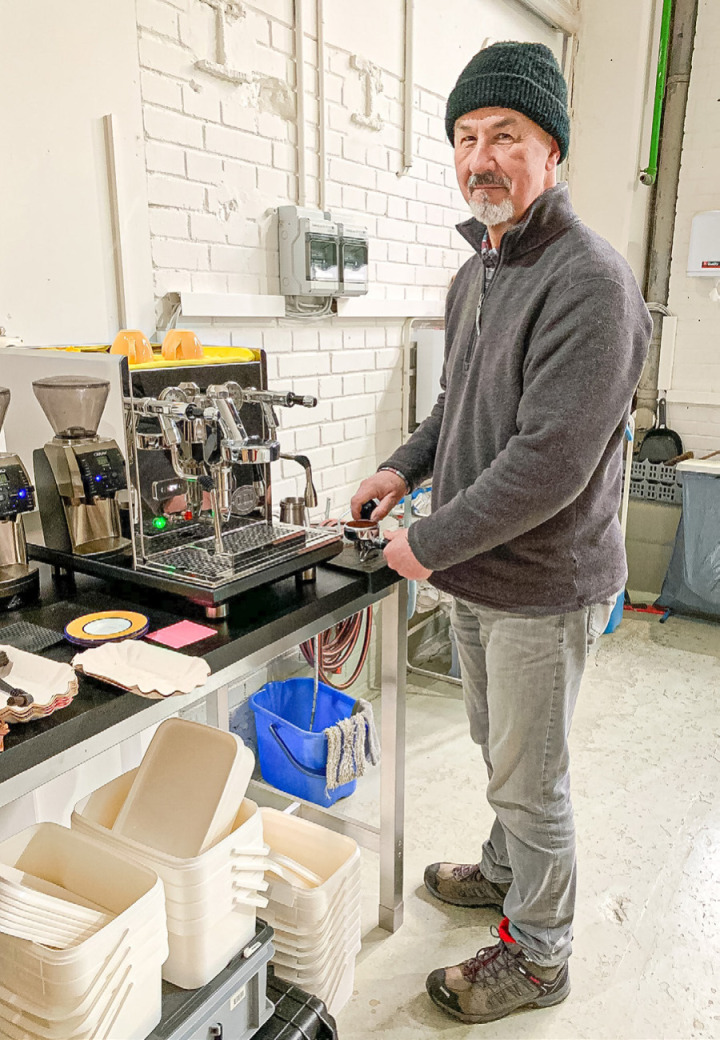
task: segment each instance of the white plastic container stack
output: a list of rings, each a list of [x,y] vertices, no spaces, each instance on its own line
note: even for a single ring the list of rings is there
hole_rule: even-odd
[[[94,920],[92,933],[84,940],[61,938],[62,927],[54,920],[44,938],[35,919],[36,941],[0,931],[0,1036],[16,1040],[106,1040],[122,1036],[123,1040],[143,1040],[161,1018],[161,966],[168,953],[163,887],[156,873],[138,864],[128,864],[124,859],[87,838],[53,823],[33,826],[0,844],[0,870],[6,878],[16,870],[28,876],[27,883],[47,896],[55,885],[68,892],[66,907],[68,918],[75,915],[70,907],[77,899],[87,915],[87,904],[104,909],[102,919]],[[29,895],[25,926],[33,919],[33,895]]]
[[[300,818],[271,809],[262,808],[264,838],[270,848],[271,863],[266,876],[270,884],[267,893],[269,903],[262,916],[275,930],[273,942],[276,952],[272,962],[278,976],[323,999],[332,1014],[337,1014],[352,995],[356,957],[361,945],[360,886],[360,855],[358,846],[353,840]]]
[[[113,833],[177,858],[197,857],[229,834],[254,768],[254,755],[235,734],[180,718],[169,718],[158,727],[149,745],[124,802],[113,824]]]
[[[162,978],[182,988],[197,988],[207,983],[254,937],[257,909],[268,904],[262,893],[269,887],[264,879],[268,849],[264,843],[262,818],[257,805],[244,797],[255,758],[235,735],[173,718],[159,727],[155,739],[170,722],[211,732],[226,746],[229,737],[240,749],[244,768],[230,782],[231,794],[223,787],[221,799],[233,815],[216,832],[227,834],[196,855],[178,856],[141,843],[119,832],[115,825],[129,798],[134,798],[133,812],[145,837],[152,838],[155,833],[142,818],[142,805],[135,786],[143,766],[106,784],[76,806],[70,822],[74,830],[86,834],[128,860],[151,868],[161,877],[165,890],[169,952]],[[153,789],[148,800],[148,819],[152,813],[158,825],[158,843],[167,848],[188,849],[188,833],[176,835],[161,812],[161,799]],[[217,821],[216,801],[196,799],[193,824],[188,830],[196,847],[206,843],[196,817]],[[172,747],[174,782],[168,793],[175,803],[183,804],[183,791],[186,781],[177,770],[178,741],[174,738],[167,748]],[[191,745],[184,749],[185,759],[193,755],[196,775],[198,758]],[[179,830],[185,815],[175,811]],[[184,807],[189,813],[193,802],[187,800]],[[195,775],[191,783],[202,787]],[[155,769],[161,759],[154,755]]]

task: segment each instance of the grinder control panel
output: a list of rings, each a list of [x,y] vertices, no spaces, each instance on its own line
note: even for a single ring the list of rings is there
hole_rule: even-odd
[[[4,463],[0,462],[0,519],[13,519],[17,514],[32,511],[35,507],[34,488],[31,484],[24,468],[19,462]]]
[[[99,498],[113,498],[117,491],[127,488],[124,459],[118,447],[109,447],[76,455],[85,494],[89,501]]]

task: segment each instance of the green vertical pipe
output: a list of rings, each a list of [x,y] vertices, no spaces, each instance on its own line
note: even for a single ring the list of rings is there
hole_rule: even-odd
[[[650,185],[654,184],[657,176],[658,168],[658,159],[661,124],[665,92],[672,7],[673,0],[663,0],[663,6],[657,67],[652,131],[648,166],[641,171],[640,178],[643,184]]]

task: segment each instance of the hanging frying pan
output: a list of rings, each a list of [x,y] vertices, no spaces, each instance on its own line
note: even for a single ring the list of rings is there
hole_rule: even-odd
[[[654,464],[663,463],[683,453],[683,445],[679,433],[666,427],[666,398],[660,398],[658,402],[658,421],[656,427],[648,431],[644,437],[637,456],[637,462],[646,460]]]

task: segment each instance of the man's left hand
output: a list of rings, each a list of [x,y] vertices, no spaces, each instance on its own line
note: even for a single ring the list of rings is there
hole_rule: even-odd
[[[415,556],[409,544],[407,528],[401,528],[394,531],[384,532],[383,537],[387,539],[389,543],[384,550],[384,556],[389,567],[390,567],[403,577],[412,580],[420,580],[427,579],[433,572],[422,566]]]

